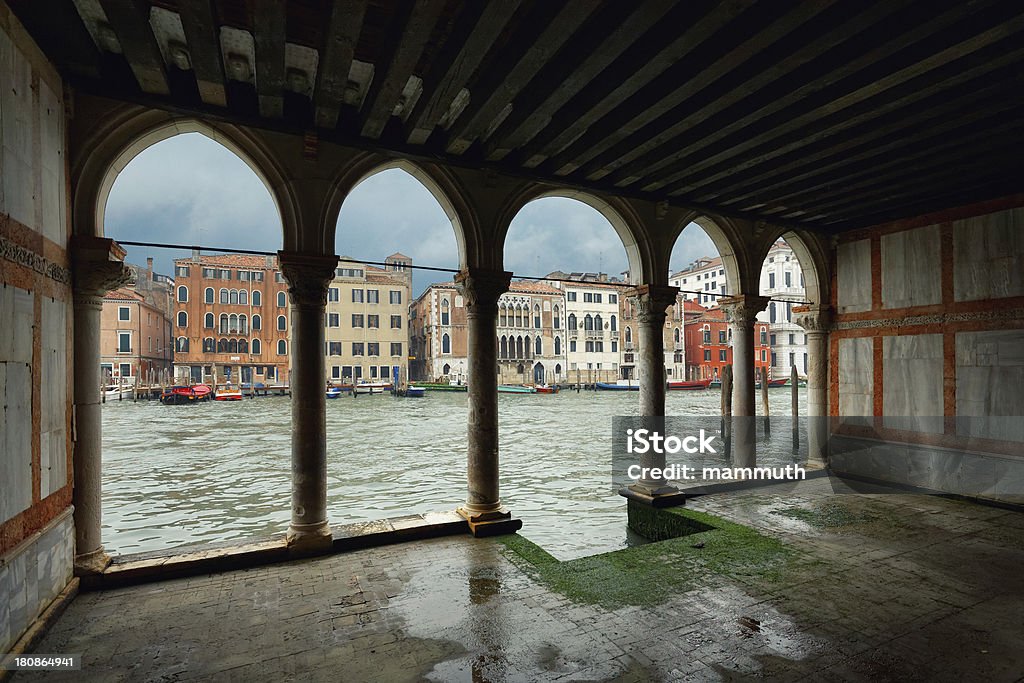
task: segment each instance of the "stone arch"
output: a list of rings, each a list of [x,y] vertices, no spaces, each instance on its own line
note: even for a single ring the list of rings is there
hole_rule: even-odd
[[[808,301],[816,305],[830,305],[830,284],[828,248],[819,237],[805,231],[779,229],[772,232],[769,239],[762,244],[757,254],[759,267],[763,264],[772,245],[779,239],[784,239],[796,256],[804,277],[804,287]]]
[[[254,133],[243,127],[225,123],[201,120],[156,109],[147,109],[132,105],[118,105],[113,111],[97,112],[80,116],[74,129],[87,131],[72,146],[71,168],[73,233],[77,235],[102,236],[106,205],[113,185],[121,171],[140,153],[159,142],[184,133],[199,133],[225,147],[245,163],[265,185],[277,208],[282,228],[282,245],[285,250],[298,250],[300,246],[297,203],[288,174],[267,145]]]
[[[469,255],[480,249],[479,224],[471,205],[465,198],[465,194],[457,178],[444,167],[428,163],[416,163],[407,159],[389,158],[375,153],[367,152],[345,162],[341,170],[331,182],[321,222],[322,241],[327,252],[333,253],[339,216],[345,200],[357,186],[367,179],[381,172],[392,169],[399,169],[414,177],[434,198],[451,221],[459,253],[460,268],[465,268],[471,261]]]
[[[512,221],[527,204],[540,199],[554,197],[573,199],[593,208],[605,218],[619,236],[627,256],[630,278],[634,284],[648,283],[656,270],[655,245],[644,229],[642,221],[630,203],[620,198],[610,197],[568,188],[553,188],[536,184],[527,184],[518,192],[509,197],[498,214],[494,247],[496,252],[493,256],[495,263],[503,264],[504,245]]]

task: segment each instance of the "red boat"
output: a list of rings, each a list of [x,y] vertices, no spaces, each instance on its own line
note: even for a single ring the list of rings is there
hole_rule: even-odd
[[[161,403],[168,405],[176,405],[189,404],[209,400],[213,393],[210,386],[203,384],[198,384],[190,386],[176,386],[164,391],[160,399]]]
[[[536,393],[547,394],[551,394],[558,393],[559,389],[558,385],[543,385],[535,385]]]
[[[789,382],[790,378],[786,377],[781,379],[768,379],[768,388],[776,388],[785,386]],[[760,381],[756,381],[755,385],[755,389],[760,389],[761,387]]]
[[[696,380],[686,381],[682,380],[670,381],[668,383],[668,390],[696,390],[707,389],[710,384],[711,380],[710,378],[702,380]]]

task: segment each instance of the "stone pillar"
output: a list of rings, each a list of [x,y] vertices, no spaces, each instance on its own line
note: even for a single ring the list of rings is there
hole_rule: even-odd
[[[828,335],[832,320],[830,306],[814,305],[793,307],[794,321],[805,330],[808,359],[807,376],[808,398],[808,461],[823,465],[827,464],[828,418],[828,357]]]
[[[665,286],[641,285],[625,293],[635,300],[634,310],[637,329],[638,352],[637,363],[639,386],[639,414],[645,428],[665,434],[665,418],[666,382],[664,347],[664,330],[668,308],[676,302],[678,288]],[[678,489],[667,484],[664,477],[647,474],[633,484],[621,490],[620,494],[632,500],[657,507],[683,504],[685,499]],[[654,468],[664,468],[666,461],[664,453],[656,453],[652,450],[641,457],[640,465],[645,471]]]
[[[755,388],[754,366],[754,325],[757,314],[765,309],[770,301],[768,297],[749,295],[738,295],[719,299],[719,303],[732,329],[733,369],[733,399],[732,403],[733,425],[732,451],[736,466],[754,466],[756,462]]]
[[[512,520],[510,512],[501,505],[499,493],[499,454],[496,335],[497,327],[497,303],[500,296],[509,289],[512,273],[471,268],[456,274],[455,282],[459,292],[464,297],[468,334],[468,363],[467,470],[468,492],[466,503],[456,511],[466,519],[473,534],[479,536],[513,532],[521,526],[521,520]]]
[[[75,553],[75,574],[81,576],[102,572],[110,564],[110,557],[104,552],[101,535],[102,503],[102,420],[100,399],[101,317],[103,297],[107,292],[131,281],[131,271],[123,262],[125,251],[111,239],[79,236],[72,239],[73,293],[74,430],[73,463],[74,478],[73,497],[76,540]]]
[[[324,347],[324,317],[329,286],[334,276],[338,257],[279,251],[280,268],[289,286],[291,325],[291,368],[289,378],[292,414],[291,446],[292,460],[292,500],[291,521],[286,538],[291,554],[305,554],[328,550],[331,546],[332,538],[327,516],[326,429],[326,381]]]

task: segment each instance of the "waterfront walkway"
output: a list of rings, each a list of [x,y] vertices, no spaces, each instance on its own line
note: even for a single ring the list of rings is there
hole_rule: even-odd
[[[902,494],[834,495],[826,478],[791,487],[715,495],[692,501],[687,507],[747,525],[764,535],[740,531],[716,539],[715,531],[621,551],[614,556],[556,563],[526,542],[458,536],[79,596],[35,651],[42,653],[84,653],[84,671],[52,676],[52,680],[160,680],[501,681],[783,680],[1016,681],[1024,674],[1024,584],[1024,513],[932,497]],[[675,567],[677,560],[694,571],[649,572],[650,566]],[[20,674],[15,680],[34,680],[36,674]],[[723,540],[743,548],[723,548]]]

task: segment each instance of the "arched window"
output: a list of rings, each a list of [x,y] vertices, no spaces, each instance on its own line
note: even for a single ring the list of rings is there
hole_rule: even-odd
[[[450,324],[449,303],[447,299],[443,299],[441,306],[441,324],[446,326]]]
[[[610,318],[610,329],[613,333],[617,331],[617,319],[615,315],[613,314]]]
[[[502,336],[500,342],[500,358],[508,358],[508,345],[506,336]]]
[[[231,314],[229,317],[229,333],[236,333],[239,331],[239,327],[238,316],[235,314]]]
[[[679,328],[675,328],[674,331],[674,340],[677,345],[680,341],[680,332]]]
[[[523,327],[523,311],[521,306],[517,305],[515,309],[515,327]]]
[[[625,330],[625,342],[628,344],[632,343],[632,337],[631,328],[627,326]]]
[[[228,342],[228,353],[238,353],[238,341],[235,339],[230,339]]]
[[[177,298],[178,302],[188,302],[188,291],[187,287],[182,285],[177,288]]]
[[[598,331],[603,331],[603,322],[602,318],[600,314],[596,314],[594,320],[594,329]]]
[[[777,323],[777,318],[776,305],[774,301],[769,304],[769,315],[771,323]]]
[[[499,326],[507,326],[507,310],[504,304],[499,307]]]
[[[204,317],[204,329],[213,329],[215,326],[215,315],[211,312],[207,312]]]
[[[284,291],[279,291],[277,295],[277,307],[286,307],[287,303],[286,294]]]
[[[246,314],[241,314],[239,317],[239,334],[248,334],[248,320]]]
[[[176,352],[189,352],[189,341],[187,337],[178,337],[176,341]]]
[[[560,328],[560,311],[559,306],[555,305],[553,308],[553,328],[557,330]]]
[[[543,352],[542,351],[542,340],[539,335],[535,340],[535,347],[534,352],[536,356],[541,356]]]
[[[451,353],[451,342],[450,337],[446,332],[442,337],[442,353],[446,354]]]
[[[535,304],[534,309],[534,326],[537,330],[541,328],[541,311],[540,306]]]
[[[447,376],[448,375],[449,375],[451,370],[451,366],[450,365],[446,363],[443,367],[443,374]]]
[[[524,357],[529,358],[531,355],[533,349],[531,341],[531,337],[529,335],[525,337],[524,350]]]
[[[183,311],[179,311],[177,315],[177,325],[180,327],[187,327],[187,312]]]
[[[554,354],[557,356],[561,354],[561,344],[560,337],[555,336],[554,341]],[[557,373],[557,368],[556,371]]]
[[[227,289],[221,288],[219,291],[219,300],[221,304],[229,304],[229,294]]]
[[[239,305],[248,305],[248,297],[249,299],[248,291],[244,290],[239,290]]]
[[[252,330],[261,330],[261,316],[257,314],[252,316]]]
[[[524,356],[523,337],[517,337],[516,342],[516,358],[522,359]]]
[[[214,338],[208,337],[203,339],[203,351],[206,353],[213,353],[216,349],[216,344]]]
[[[229,304],[239,304],[239,294],[238,290],[230,290],[229,295]]]
[[[261,353],[261,341],[258,339],[253,339],[252,342],[252,351],[251,349],[252,354],[257,354],[257,355]]]
[[[243,339],[238,339],[238,353],[248,353],[248,344],[247,340]]]
[[[556,377],[561,375],[561,366],[560,364],[556,364],[555,369],[555,373]]]
[[[577,330],[577,319],[574,313],[570,313],[568,317],[568,330]]]
[[[279,315],[277,319],[277,329],[280,331],[285,331],[287,326],[286,321],[286,317],[283,315]]]
[[[286,341],[282,339],[283,340],[278,340],[277,347],[277,355],[287,355],[287,345]]]
[[[587,331],[592,331],[594,328],[594,319],[590,314],[586,314],[584,321],[584,329]]]
[[[227,340],[223,338],[217,340],[217,353],[227,353]]]
[[[204,299],[205,303],[210,304],[215,303],[215,293],[213,287],[209,287],[204,290]]]
[[[229,320],[227,314],[221,314],[219,322],[219,332],[222,334],[227,334],[229,327]]]
[[[252,306],[262,306],[262,296],[260,290],[255,290],[252,294]]]
[[[767,328],[762,326],[760,329],[760,345],[768,345],[768,339]]]

